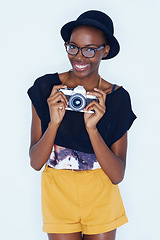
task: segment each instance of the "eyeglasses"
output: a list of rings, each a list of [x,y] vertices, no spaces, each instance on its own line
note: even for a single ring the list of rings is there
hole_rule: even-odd
[[[81,48],[71,43],[65,43],[66,50],[69,55],[76,56],[79,52],[80,49],[82,54],[82,55],[87,58],[93,58],[98,50],[100,50],[104,48],[107,44],[105,44],[99,47],[100,48],[87,47],[83,47]]]

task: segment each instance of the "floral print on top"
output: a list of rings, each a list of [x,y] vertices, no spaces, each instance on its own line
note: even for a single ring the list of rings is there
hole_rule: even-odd
[[[74,150],[59,146],[55,145],[54,145],[50,156],[47,162],[48,165],[56,169],[73,169],[88,170],[92,170],[96,169],[101,168],[96,158],[95,154],[90,154]]]

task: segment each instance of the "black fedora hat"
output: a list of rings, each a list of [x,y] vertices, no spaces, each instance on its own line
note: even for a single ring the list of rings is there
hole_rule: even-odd
[[[82,13],[77,19],[77,20],[66,23],[61,29],[61,35],[63,39],[65,42],[69,41],[72,31],[75,27],[80,26],[91,26],[100,29],[105,35],[108,41],[110,48],[109,54],[104,58],[103,59],[103,60],[112,58],[116,56],[119,52],[120,48],[120,46],[117,40],[114,36],[114,28],[113,23],[110,17],[104,13],[100,11],[94,10],[89,10],[89,11]]]

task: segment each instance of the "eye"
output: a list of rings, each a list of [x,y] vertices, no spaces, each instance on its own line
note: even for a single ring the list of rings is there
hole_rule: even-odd
[[[68,47],[69,49],[73,50],[77,48],[75,45],[69,44]]]
[[[94,48],[86,48],[86,51],[89,52],[94,52]]]

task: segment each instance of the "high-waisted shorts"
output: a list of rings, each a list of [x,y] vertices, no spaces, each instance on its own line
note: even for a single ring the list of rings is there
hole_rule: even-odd
[[[80,171],[76,171],[61,169],[56,169],[46,166],[42,174],[42,205],[43,227],[43,231],[47,233],[68,233],[81,232],[84,234],[97,234],[107,232],[115,229],[128,221],[125,212],[119,190],[118,185],[113,185],[102,169]]]

